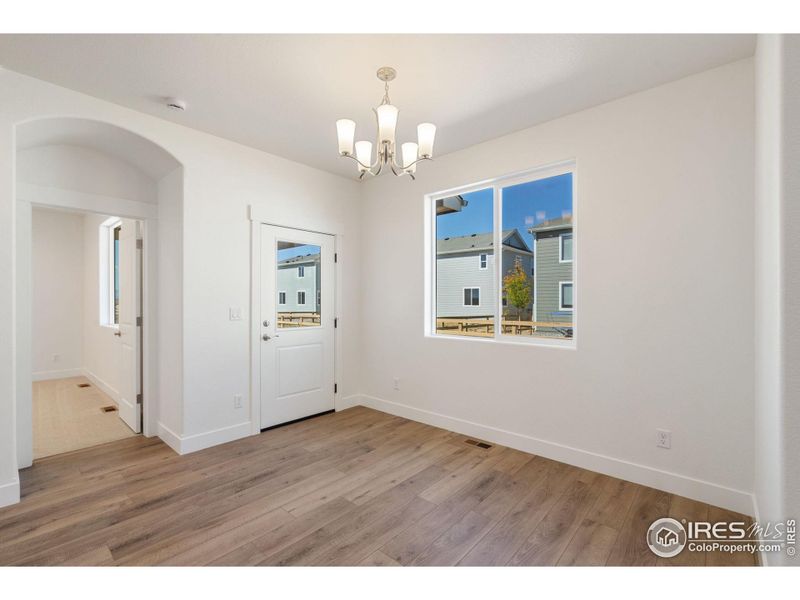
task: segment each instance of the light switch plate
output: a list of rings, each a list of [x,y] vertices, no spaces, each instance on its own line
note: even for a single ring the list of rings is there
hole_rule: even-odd
[[[242,312],[240,307],[231,307],[229,310],[229,319],[232,321],[237,321],[242,320]]]

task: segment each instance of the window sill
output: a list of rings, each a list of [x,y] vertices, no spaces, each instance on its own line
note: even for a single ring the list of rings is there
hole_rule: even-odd
[[[556,348],[570,350],[577,350],[575,338],[568,339],[548,338],[521,339],[513,336],[504,336],[488,338],[441,334],[425,333],[425,338],[449,340],[487,344],[494,344],[518,346]]]
[[[101,323],[100,326],[101,328],[110,329],[117,331],[119,330],[119,325],[117,324],[107,324]]]

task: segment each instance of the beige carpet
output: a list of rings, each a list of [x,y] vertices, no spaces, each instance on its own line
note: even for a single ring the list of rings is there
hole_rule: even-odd
[[[119,413],[115,411],[106,413],[100,409],[105,406],[116,406],[115,402],[107,395],[92,384],[84,377],[52,380],[33,383],[33,441],[34,459],[40,458],[118,440],[136,435],[119,417]],[[82,384],[90,384],[89,387],[77,387]]]

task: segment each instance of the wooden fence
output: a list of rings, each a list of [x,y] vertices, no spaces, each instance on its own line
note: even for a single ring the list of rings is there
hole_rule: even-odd
[[[319,326],[321,323],[321,318],[319,313],[305,312],[278,312],[277,328],[302,327],[308,327]]]
[[[436,330],[440,333],[479,337],[494,337],[494,317],[445,317],[436,319]],[[508,335],[527,335],[532,336],[545,333],[562,337],[571,337],[573,324],[568,322],[532,321],[504,319],[502,323],[502,333]]]

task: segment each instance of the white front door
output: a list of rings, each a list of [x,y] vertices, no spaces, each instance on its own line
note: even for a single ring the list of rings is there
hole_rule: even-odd
[[[334,409],[334,236],[274,226],[261,225],[261,298],[259,332],[261,383],[260,399],[261,429],[328,411]]]
[[[137,222],[125,219],[119,235],[118,257],[119,263],[119,325],[120,357],[119,416],[135,433],[141,433],[141,405],[139,401],[141,359],[140,348],[140,327],[137,322],[137,318],[140,314],[140,283],[141,265],[140,252],[137,248]]]

